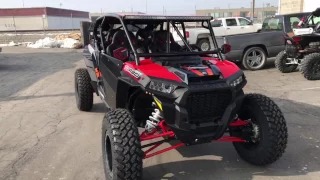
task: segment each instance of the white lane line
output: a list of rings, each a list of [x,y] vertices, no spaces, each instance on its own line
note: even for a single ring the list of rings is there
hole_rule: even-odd
[[[320,87],[313,87],[311,88],[306,88],[301,90],[307,90],[320,89]]]

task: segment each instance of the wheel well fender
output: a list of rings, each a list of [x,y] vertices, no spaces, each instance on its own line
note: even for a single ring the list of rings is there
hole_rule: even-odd
[[[197,42],[196,43],[198,44],[200,40],[204,39],[208,39],[209,41],[209,38],[210,34],[208,33],[202,33],[198,35],[197,38]]]
[[[129,80],[126,78],[119,78],[118,80],[116,94],[116,107],[119,108],[128,108],[132,97],[131,97],[134,93],[135,91],[140,90],[141,90],[139,86],[137,84],[133,83]]]
[[[120,78],[118,82],[117,88],[116,99],[116,107],[119,108],[124,108],[130,111],[134,117],[136,121],[137,124],[141,125],[141,123],[144,124],[151,112],[153,110],[151,105],[152,105],[153,100],[152,96],[148,95],[142,90],[140,85],[135,83],[132,83],[128,80],[124,78]]]
[[[256,45],[252,45],[245,47],[244,51],[243,49],[242,58],[243,58],[246,51],[250,48],[255,47],[259,47],[263,49],[266,54],[267,58],[268,56],[268,51],[265,45],[261,44],[254,44]]]

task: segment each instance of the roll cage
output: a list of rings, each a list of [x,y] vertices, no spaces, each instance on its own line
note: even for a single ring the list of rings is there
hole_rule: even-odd
[[[219,59],[223,60],[221,53],[221,48],[218,48],[218,44],[214,36],[214,33],[210,22],[213,18],[210,16],[167,16],[145,15],[122,15],[110,13],[100,17],[94,22],[93,29],[93,36],[96,41],[99,37],[102,42],[102,28],[99,28],[107,23],[115,25],[117,24],[121,26],[117,28],[123,28],[124,31],[127,37],[130,37],[129,32],[127,25],[132,24],[130,25],[136,26],[136,24],[151,23],[160,23],[166,24],[167,33],[166,49],[166,53],[138,53],[132,42],[131,38],[128,38],[129,43],[131,48],[134,55],[136,64],[139,65],[140,63],[140,57],[159,57],[182,56],[203,55],[214,54],[218,54]],[[197,52],[192,50],[191,46],[187,42],[186,34],[184,22],[201,22],[202,27],[208,29],[210,33],[211,39],[216,49],[209,51],[201,51]],[[172,26],[185,45],[189,52],[170,52],[170,25]],[[182,33],[178,29],[177,25],[181,25]],[[99,32],[100,37],[96,36]]]

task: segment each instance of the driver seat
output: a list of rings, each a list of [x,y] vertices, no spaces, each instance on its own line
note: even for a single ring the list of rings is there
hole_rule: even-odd
[[[130,56],[131,48],[130,44],[124,30],[118,30],[114,35],[112,39],[112,43],[107,47],[107,54],[113,57],[123,61],[127,61],[130,60]],[[134,34],[131,32],[129,32],[131,40],[134,46],[135,46],[136,42]]]
[[[152,44],[150,48],[152,52],[164,52],[166,51],[167,37],[167,30],[162,30],[155,32],[152,40]],[[170,35],[170,52],[176,52],[180,51],[182,47],[177,43],[174,40],[174,39],[171,32]]]

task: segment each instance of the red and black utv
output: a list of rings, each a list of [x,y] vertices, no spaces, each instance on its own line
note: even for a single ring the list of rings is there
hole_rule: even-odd
[[[269,98],[260,94],[244,94],[243,88],[247,82],[244,73],[233,63],[223,59],[221,54],[230,51],[230,46],[226,44],[219,48],[210,23],[211,17],[207,16],[168,16],[108,14],[97,19],[92,30],[93,34],[91,42],[85,47],[84,52],[86,68],[77,69],[75,73],[75,86],[77,107],[83,111],[89,111],[93,105],[93,94],[98,95],[106,105],[108,109],[104,117],[102,127],[102,145],[103,159],[106,178],[110,180],[135,180],[142,179],[143,169],[143,160],[182,146],[189,146],[216,141],[221,142],[232,142],[236,150],[244,160],[256,165],[264,165],[272,163],[279,159],[285,151],[288,136],[286,123],[280,108]],[[189,45],[186,40],[185,24],[190,22],[202,24],[211,35],[212,51],[203,51],[198,47]],[[168,148],[160,149],[160,144],[178,139],[179,143]],[[184,44],[177,43],[173,38],[171,31],[176,31]],[[182,27],[182,34],[178,29]],[[143,129],[140,134],[138,128]]]
[[[307,80],[320,80],[320,8],[318,8],[310,14],[303,22],[303,27],[308,27],[314,30],[311,32],[313,33],[307,34],[296,35],[292,37],[284,37],[285,43],[285,50],[281,51],[277,56],[275,62],[275,66],[280,72],[284,73],[288,73],[296,71],[297,67],[303,74]]]

